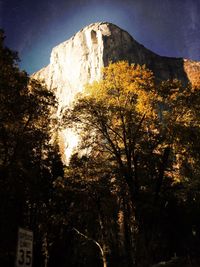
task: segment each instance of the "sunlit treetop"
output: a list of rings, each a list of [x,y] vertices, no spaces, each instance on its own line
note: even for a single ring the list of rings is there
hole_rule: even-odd
[[[142,165],[147,160],[153,159],[153,165],[159,157],[167,158],[164,168],[168,168],[168,173],[163,171],[161,177],[167,174],[172,179],[180,181],[183,177],[194,176],[198,176],[192,171],[199,172],[199,158],[198,154],[200,144],[199,140],[200,126],[200,90],[194,89],[191,84],[185,87],[179,80],[169,80],[159,83],[155,83],[153,73],[144,66],[132,65],[125,61],[120,62],[112,63],[103,69],[102,79],[86,86],[85,91],[77,100],[71,113],[64,118],[67,124],[77,127],[83,140],[83,146],[93,146],[93,150],[104,151],[115,156],[119,165],[123,163],[132,172],[132,165],[137,164],[136,169],[140,164],[142,173],[146,167]],[[135,157],[145,158],[142,162],[135,163]],[[186,174],[186,167],[192,170]]]
[[[152,103],[157,95],[153,73],[144,66],[137,65],[133,64],[129,65],[129,63],[125,61],[120,61],[116,63],[110,63],[107,67],[103,68],[102,72],[103,79],[95,82],[86,86],[85,90],[85,94],[89,97],[94,98],[105,103],[109,106],[113,105],[122,107],[126,107],[128,109],[134,109],[140,113],[146,113],[147,116],[150,111],[152,116]]]

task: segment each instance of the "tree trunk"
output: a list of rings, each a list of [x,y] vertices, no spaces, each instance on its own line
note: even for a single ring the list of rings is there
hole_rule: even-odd
[[[170,151],[170,147],[166,147],[164,150],[164,151],[161,163],[160,163],[158,179],[157,180],[155,192],[155,201],[157,201],[160,193],[163,181],[164,175],[164,173],[166,169],[169,157]]]
[[[96,246],[97,245],[100,251],[102,259],[103,265],[103,267],[107,267],[107,263],[106,254],[104,251],[104,250],[100,244],[95,240],[91,238],[90,238],[84,234],[80,232],[80,231],[75,228],[72,229],[75,231],[75,232],[89,241],[93,242]]]

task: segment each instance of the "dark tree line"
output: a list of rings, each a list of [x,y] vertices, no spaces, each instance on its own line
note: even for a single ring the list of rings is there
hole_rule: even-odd
[[[57,105],[56,99],[53,93],[46,89],[43,85],[36,81],[31,79],[25,72],[19,70],[17,53],[13,52],[4,45],[4,34],[1,30],[0,35],[0,127],[0,208],[0,266],[14,266],[16,254],[17,235],[18,227],[28,228],[34,231],[34,249],[35,253],[34,262],[34,266],[42,266],[43,258],[45,253],[43,248],[46,235],[49,239],[48,227],[52,224],[49,220],[51,206],[53,199],[53,181],[57,176],[62,175],[62,165],[57,146],[50,143],[55,120],[52,116],[53,110],[55,110]]]
[[[17,54],[4,46],[4,34],[1,30],[0,37],[0,174],[0,266],[15,266],[17,235],[18,227],[32,229],[34,234],[34,253],[33,267],[48,267],[63,266],[78,267],[92,266],[117,267],[147,267],[165,261],[165,266],[200,266],[200,194],[200,153],[200,118],[199,114],[200,92],[198,86],[193,88],[189,85],[185,87],[178,81],[166,81],[160,84],[155,84],[152,72],[143,67],[121,62],[109,65],[104,71],[102,80],[86,87],[87,94],[79,96],[72,109],[66,111],[63,115],[63,127],[73,127],[79,134],[81,141],[77,152],[71,158],[67,166],[62,165],[55,133],[57,126],[56,114],[57,102],[54,94],[38,81],[33,80],[24,72],[19,70]]]

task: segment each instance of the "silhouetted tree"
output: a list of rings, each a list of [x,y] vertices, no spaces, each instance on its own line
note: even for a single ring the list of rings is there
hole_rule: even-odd
[[[58,151],[54,145],[50,143],[53,128],[56,120],[52,114],[55,113],[57,103],[54,94],[38,82],[29,78],[26,72],[18,70],[18,54],[12,51],[4,45],[4,34],[2,30],[0,33],[0,112],[1,116],[0,127],[0,200],[1,204],[0,215],[1,224],[0,231],[1,238],[0,245],[0,260],[4,266],[14,266],[17,232],[19,226],[29,228],[34,231],[35,243],[38,249],[38,244],[42,245],[46,230],[46,219],[49,214],[50,202],[52,198],[53,187],[52,184],[57,175],[62,172],[62,166]],[[40,254],[43,255],[40,249]]]

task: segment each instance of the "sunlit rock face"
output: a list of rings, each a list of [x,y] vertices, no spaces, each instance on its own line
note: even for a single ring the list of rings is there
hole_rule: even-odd
[[[101,71],[102,67],[107,65],[111,61],[127,60],[131,63],[144,64],[153,71],[157,80],[161,80],[177,78],[186,83],[190,80],[192,84],[197,76],[196,73],[200,73],[200,63],[189,60],[184,60],[180,58],[174,58],[162,57],[152,52],[134,40],[127,32],[112,24],[103,22],[101,23],[95,23],[88,26],[81,30],[70,39],[53,48],[50,59],[50,65],[33,74],[34,78],[45,81],[47,88],[54,89],[59,102],[58,116],[61,109],[71,105],[77,93],[82,91],[86,83],[90,83],[101,78]],[[61,150],[65,152],[65,158],[69,158],[79,139],[70,130],[66,130],[61,134],[62,142],[65,147]]]
[[[101,74],[101,70],[104,65],[103,55],[104,53],[104,36],[108,35],[108,37],[111,33],[107,24],[96,23],[87,27],[80,31],[67,41],[55,47],[52,51],[49,65],[33,75],[36,78],[43,79],[46,83],[49,88],[55,88],[57,97],[58,97],[60,106],[62,107],[71,104],[76,94],[81,91],[86,83],[91,82],[95,80],[100,78]]]

